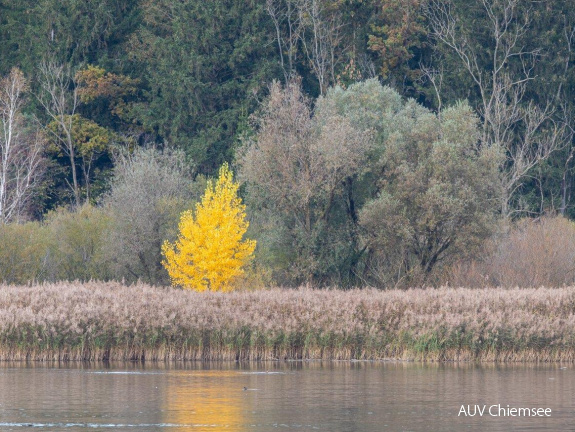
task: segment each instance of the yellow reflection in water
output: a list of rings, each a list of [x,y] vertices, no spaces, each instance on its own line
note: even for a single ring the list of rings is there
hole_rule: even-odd
[[[213,431],[239,431],[242,423],[242,405],[245,399],[243,387],[239,387],[238,373],[231,371],[188,371],[170,377],[167,387],[166,404],[164,408],[165,418],[164,422],[182,426],[170,428],[170,431],[178,432],[183,431],[189,432],[192,425],[194,431],[208,430]]]

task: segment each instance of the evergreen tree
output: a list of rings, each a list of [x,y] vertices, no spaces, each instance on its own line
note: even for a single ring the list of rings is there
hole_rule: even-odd
[[[263,91],[274,74],[271,62],[274,54],[267,18],[262,3],[253,1],[225,0],[216,2],[160,0],[144,3],[144,23],[132,39],[130,48],[134,71],[138,71],[146,88],[144,94],[146,101],[135,105],[133,112],[135,118],[160,141],[184,150],[189,158],[198,164],[200,172],[211,174],[226,160],[231,160],[236,134],[258,103],[255,96]]]

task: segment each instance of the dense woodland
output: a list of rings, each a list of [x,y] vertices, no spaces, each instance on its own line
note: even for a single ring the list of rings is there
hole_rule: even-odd
[[[111,279],[166,285],[170,279],[161,264],[161,243],[175,239],[180,212],[193,207],[220,166],[227,161],[242,184],[241,193],[251,223],[247,236],[257,241],[256,257],[245,276],[245,286],[293,285],[403,287],[417,284],[558,285],[574,283],[575,241],[574,153],[575,11],[568,0],[271,0],[0,0],[0,279],[6,282]]]

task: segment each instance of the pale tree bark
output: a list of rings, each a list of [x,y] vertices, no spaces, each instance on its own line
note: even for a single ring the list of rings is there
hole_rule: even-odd
[[[274,24],[280,59],[280,64],[284,75],[285,83],[294,77],[298,46],[303,28],[298,8],[299,0],[266,0],[266,9]]]
[[[568,83],[568,77],[569,67],[573,59],[575,40],[575,28],[565,17],[563,28],[564,32],[566,53],[563,62],[563,71],[561,81],[557,91],[557,99],[562,98],[563,92],[563,86]],[[563,171],[561,187],[561,203],[559,211],[561,215],[564,215],[567,207],[567,202],[570,198],[570,189],[572,180],[567,178],[572,171],[571,165],[575,150],[575,146],[571,145],[569,152],[563,166]],[[567,103],[565,100],[563,103],[565,107],[562,111],[566,113],[565,117],[570,120],[567,122],[568,128],[568,132],[572,138],[575,134],[573,122],[573,117],[567,108]]]
[[[304,24],[302,35],[302,43],[305,53],[313,72],[318,80],[320,89],[320,94],[324,95],[329,85],[335,82],[335,68],[337,64],[338,56],[338,51],[341,47],[342,42],[341,31],[343,24],[337,13],[328,11],[324,1],[320,0],[300,0],[300,7],[301,20]]]
[[[440,62],[440,66],[438,69],[427,66],[422,63],[420,63],[419,67],[422,73],[420,80],[422,82],[428,82],[432,85],[437,101],[437,112],[438,118],[441,122],[441,115],[443,107],[442,98],[442,90],[443,86],[444,74],[443,66]]]
[[[522,13],[518,11],[519,0],[480,0],[488,20],[491,43],[491,53],[488,65],[480,63],[476,46],[461,28],[451,1],[430,0],[426,10],[432,36],[449,47],[456,55],[476,86],[480,96],[479,113],[482,118],[482,143],[500,152],[501,183],[502,195],[501,211],[503,216],[508,217],[518,210],[512,207],[513,196],[530,170],[547,158],[556,150],[567,144],[571,137],[565,115],[561,115],[560,91],[542,107],[526,101],[525,95],[531,82],[535,79],[534,68],[537,59],[541,54],[539,49],[525,50],[522,44],[531,21],[528,10]],[[513,61],[522,66],[513,73],[508,66]]]
[[[66,66],[54,63],[42,63],[39,67],[41,92],[38,96],[39,101],[45,110],[48,117],[58,126],[59,132],[50,131],[56,141],[64,153],[69,159],[72,175],[72,184],[68,186],[73,190],[74,200],[77,207],[81,207],[81,199],[77,172],[75,148],[72,132],[73,124],[73,119],[77,109],[79,100],[78,99],[77,87],[74,85],[70,68]]]
[[[1,129],[0,144],[0,224],[14,221],[19,222],[23,215],[23,212],[40,180],[42,172],[42,153],[44,145],[44,141],[40,133],[26,129],[21,112],[23,101],[23,95],[27,90],[27,83],[21,71],[17,69],[13,69],[8,76],[0,80],[0,125]]]
[[[295,77],[296,73],[295,69],[299,48],[301,50],[318,82],[321,94],[325,94],[328,87],[335,82],[335,71],[341,54],[345,52],[341,30],[343,26],[342,20],[336,10],[329,10],[326,0],[266,0],[266,8],[274,24],[280,59],[280,64],[283,70],[286,83]]]

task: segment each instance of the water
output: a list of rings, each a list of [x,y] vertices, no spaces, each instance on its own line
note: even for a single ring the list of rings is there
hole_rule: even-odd
[[[340,432],[393,431],[575,431],[575,368],[570,365],[494,365],[343,362],[272,362],[255,364],[217,363],[143,364],[82,364],[0,363],[0,430],[87,431],[212,431],[264,431],[283,430]],[[551,417],[498,417],[488,415],[489,406],[499,404],[503,407],[551,408]],[[469,405],[472,413],[475,405],[484,406],[483,416],[465,417],[461,411]]]

